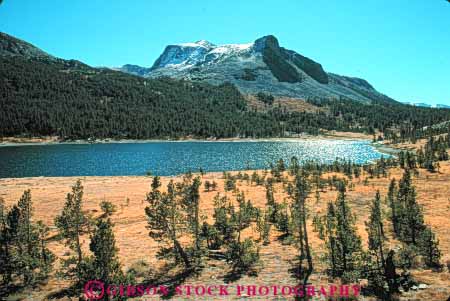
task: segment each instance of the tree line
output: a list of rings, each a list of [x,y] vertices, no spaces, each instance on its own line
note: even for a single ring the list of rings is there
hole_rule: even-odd
[[[142,139],[147,138],[179,138],[190,136],[199,138],[250,137],[283,137],[301,133],[318,134],[323,130],[354,131],[372,133],[377,129],[385,134],[387,138],[404,139],[418,135],[421,128],[450,120],[450,110],[421,108],[381,101],[369,104],[343,99],[334,100],[312,99],[307,101],[323,109],[316,112],[300,112],[288,111],[283,105],[273,106],[273,95],[261,92],[257,96],[268,108],[260,112],[251,108],[236,87],[227,83],[217,86],[204,83],[165,78],[147,79],[106,69],[92,68],[77,62],[58,60],[36,60],[17,57],[0,57],[0,137],[57,135],[62,139],[114,138]]]

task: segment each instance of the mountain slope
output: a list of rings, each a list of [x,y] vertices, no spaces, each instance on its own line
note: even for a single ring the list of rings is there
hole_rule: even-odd
[[[413,127],[417,129],[430,125],[450,120],[450,110],[422,108],[381,100],[373,101],[369,104],[347,99],[335,100],[311,99],[308,104],[314,110],[292,110],[279,99],[274,103],[267,101],[267,95],[251,97],[253,103],[231,84],[212,85],[206,82],[180,80],[168,78],[146,78],[104,68],[94,68],[75,60],[66,60],[51,56],[27,42],[2,34],[0,38],[0,137],[53,135],[64,139],[97,138],[128,138],[132,139],[197,137],[202,138],[246,137],[289,137],[304,133],[317,134],[324,130],[352,131],[374,133],[374,129],[384,130],[394,128],[403,128],[401,135],[410,134]],[[246,56],[250,63],[255,58],[250,52],[255,49],[254,45],[238,45],[216,46],[201,40],[199,43],[214,54],[208,57],[209,62],[225,61],[240,60]],[[199,61],[195,50],[190,50],[188,57],[182,57],[176,47],[169,51],[173,57],[169,60],[162,58],[153,68],[152,73],[162,69],[192,69],[191,65],[207,64],[203,59]],[[366,81],[326,73],[329,84],[319,84],[330,89],[333,85],[345,91],[354,91],[355,95],[365,94],[370,97],[373,89]],[[307,69],[310,78],[324,76],[319,65],[304,60],[303,68]],[[282,51],[278,49],[267,50],[273,60],[283,60]],[[254,74],[246,70],[244,82],[254,81]],[[290,64],[286,65],[275,64],[273,68],[292,66],[298,73],[299,67]],[[283,80],[295,81],[295,73],[289,78],[282,72]],[[256,63],[266,66],[264,71],[272,74],[262,59]],[[133,67],[136,73],[148,71]],[[214,68],[225,65],[213,63]],[[281,82],[286,85],[299,83]]]
[[[259,92],[267,92],[277,96],[283,96],[306,99],[349,99],[369,103],[373,101],[386,101],[390,102],[394,100],[378,92],[363,79],[347,77],[325,72],[320,64],[294,51],[279,46],[278,40],[273,36],[269,35],[258,39],[252,43],[246,44],[237,44],[215,45],[204,40],[193,43],[188,43],[167,46],[151,68],[126,65],[118,70],[146,77],[155,78],[164,76],[197,81],[205,81],[212,84],[218,84],[229,82],[237,86],[241,92],[248,94],[255,94]]]
[[[213,137],[263,137],[282,136],[289,128],[281,124],[290,118],[298,118],[297,126],[303,132],[317,132],[318,127],[336,126],[336,122],[327,120],[324,116],[306,113],[284,114],[276,108],[261,113],[251,110],[243,96],[233,85],[227,84],[215,86],[206,83],[182,81],[173,79],[147,79],[104,68],[93,68],[75,60],[64,60],[49,55],[27,42],[2,34],[0,40],[0,137],[23,135],[37,136],[42,135],[55,135],[65,139],[94,138],[119,138],[142,139],[146,138]]]
[[[20,57],[39,59],[39,58],[46,59],[53,59],[53,57],[36,47],[22,40],[16,38],[7,34],[0,32],[0,55],[3,56],[22,56]]]

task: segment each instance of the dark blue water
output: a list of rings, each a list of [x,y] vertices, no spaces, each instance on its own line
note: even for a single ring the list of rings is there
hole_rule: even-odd
[[[0,178],[13,177],[58,176],[106,176],[129,175],[145,175],[147,171],[159,175],[175,175],[190,171],[198,171],[200,167],[205,171],[219,171],[242,170],[248,167],[258,169],[267,167],[270,162],[274,162],[280,158],[288,160],[294,155],[301,160],[314,159],[321,162],[331,162],[337,158],[350,159],[357,163],[365,163],[383,156],[366,141],[330,140],[299,140],[293,141],[224,142],[165,142],[131,143],[85,144],[70,144],[7,146],[0,147]]]

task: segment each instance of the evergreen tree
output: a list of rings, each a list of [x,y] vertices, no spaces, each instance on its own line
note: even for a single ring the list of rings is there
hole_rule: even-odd
[[[234,206],[230,206],[229,211],[229,221],[232,227],[232,232],[229,240],[226,241],[227,257],[228,262],[231,264],[232,268],[235,273],[242,273],[249,270],[251,268],[259,261],[259,250],[251,238],[242,239],[241,234],[244,229],[248,227],[252,221],[256,218],[256,212],[250,201],[246,202],[244,193],[240,192],[237,197],[239,211],[235,210]]]
[[[72,192],[67,194],[66,200],[62,212],[55,219],[55,224],[59,231],[59,235],[63,238],[71,250],[75,252],[75,256],[71,256],[67,260],[63,260],[63,275],[67,278],[71,278],[76,280],[78,285],[82,284],[85,263],[82,250],[81,237],[84,234],[89,234],[90,220],[84,213],[82,209],[83,203],[83,187],[79,179],[72,188]]]
[[[23,273],[24,281],[26,285],[30,284],[33,280],[33,271],[37,264],[35,260],[36,254],[35,255],[36,250],[34,242],[37,240],[35,228],[34,230],[33,228],[31,219],[33,212],[30,190],[25,190],[23,194],[19,201],[17,206],[19,210],[19,217],[17,237],[17,242],[19,245],[20,254],[18,254],[20,263],[21,271]]]
[[[300,168],[299,162],[297,158],[298,157],[293,156],[291,159],[289,166],[289,172],[292,176],[293,175],[297,174]]]
[[[201,221],[200,212],[200,197],[199,190],[201,183],[200,179],[201,178],[197,177],[192,180],[189,177],[185,179],[184,187],[182,188],[183,192],[183,197],[182,202],[183,208],[186,213],[188,228],[194,237],[194,257],[199,260],[202,252],[200,232],[200,225]]]
[[[442,266],[440,262],[441,253],[438,247],[439,246],[439,242],[436,238],[430,227],[426,227],[420,235],[418,245],[419,253],[423,256],[425,263],[428,267],[435,268],[439,268]]]
[[[368,233],[368,246],[369,250],[374,251],[381,266],[384,266],[384,261],[385,261],[383,249],[383,244],[386,239],[383,226],[382,220],[380,194],[378,190],[372,203],[371,211],[369,219],[366,223],[366,229]]]
[[[329,224],[335,226],[335,229],[331,229],[331,232],[333,244],[329,243],[328,246],[331,247],[334,245],[334,250],[328,249],[328,252],[333,254],[334,258],[334,275],[342,278],[342,281],[346,283],[356,280],[359,276],[360,270],[360,258],[362,253],[361,238],[356,234],[355,219],[347,203],[345,192],[345,185],[341,184],[339,187],[339,192],[334,209],[334,220]]]
[[[273,182],[270,180],[271,178],[267,180],[266,187],[266,210],[268,214],[268,222],[273,223],[277,222],[276,221],[276,216],[278,215],[278,211],[279,207],[275,200],[274,193]]]
[[[425,225],[422,208],[417,204],[415,187],[412,185],[410,171],[406,169],[401,180],[399,182],[399,186],[396,199],[394,201],[394,196],[395,185],[391,183],[388,194],[388,199],[391,206],[391,212],[395,211],[395,219],[392,213],[392,219],[394,227],[394,232],[399,240],[407,244],[412,253],[416,253],[416,251],[425,258],[426,265],[430,267],[439,267],[440,253],[438,246],[438,242],[430,228]]]
[[[336,211],[335,206],[333,202],[329,202],[327,206],[327,213],[325,219],[325,242],[327,250],[326,258],[327,258],[329,268],[328,271],[331,277],[338,277],[339,275],[338,267],[339,265],[338,261],[338,257],[336,253],[337,249],[337,238],[336,231],[337,227],[336,222]]]
[[[420,234],[425,228],[422,211],[419,205],[416,200],[416,195],[415,188],[412,186],[407,189],[407,195],[402,197],[403,204],[399,220],[399,232],[401,240],[407,243],[417,244],[418,239]]]
[[[176,264],[181,258],[186,269],[191,269],[192,264],[184,248],[179,241],[180,236],[185,230],[185,218],[182,213],[181,202],[177,198],[177,194],[174,182],[170,181],[167,186],[167,192],[160,192],[159,188],[161,184],[158,177],[155,177],[152,182],[152,189],[147,195],[146,201],[148,202],[148,206],[144,209],[148,218],[149,230],[149,235],[158,242],[163,244],[158,255],[167,258],[174,257]]]
[[[13,268],[13,260],[11,254],[11,245],[12,241],[9,230],[8,225],[8,218],[9,214],[4,202],[3,198],[0,198],[0,274],[2,278],[2,284],[6,287],[10,283],[12,279]]]
[[[215,191],[217,188],[217,183],[214,181],[212,181],[211,186],[210,186],[212,191]]]
[[[2,266],[0,270],[3,284],[7,286],[20,280],[24,286],[28,286],[33,285],[47,277],[51,269],[54,258],[53,254],[45,247],[46,232],[41,230],[41,226],[46,228],[41,222],[33,223],[33,208],[30,190],[25,190],[17,204],[8,211],[5,207],[3,200],[0,200],[0,259]]]
[[[109,218],[105,219],[102,218],[97,221],[92,236],[91,235],[90,250],[93,256],[87,260],[90,262],[88,279],[97,279],[103,282],[106,287],[112,284],[117,284],[121,283],[126,284],[126,279],[121,267],[117,254],[118,250],[116,246],[113,230],[113,225]]]
[[[397,237],[399,234],[399,227],[398,210],[399,210],[396,199],[397,187],[397,185],[395,180],[396,179],[392,178],[388,189],[387,200],[388,204],[390,208],[391,213],[390,217],[393,227],[394,233]]]
[[[270,218],[271,214],[270,211],[258,211],[257,219],[256,223],[257,231],[258,231],[260,236],[259,240],[263,242],[264,246],[270,244],[270,233],[271,225]]]
[[[298,275],[301,280],[301,285],[305,291],[309,278],[313,271],[313,264],[307,229],[307,213],[305,203],[310,191],[309,183],[305,175],[301,171],[295,176],[295,181],[293,197],[292,211],[291,212],[294,231],[297,235],[299,254]]]
[[[222,243],[222,241],[219,233],[215,227],[210,225],[205,221],[204,220],[201,230],[200,236],[202,240],[206,241],[208,250],[215,250],[219,249]]]
[[[218,245],[220,246],[226,241],[230,241],[233,232],[232,227],[230,220],[229,213],[231,209],[231,204],[227,206],[227,197],[221,197],[218,193],[214,199],[214,211],[213,215],[214,221],[214,228],[218,231],[219,235]]]
[[[399,165],[400,167],[404,169],[405,167],[405,153],[402,151],[400,151],[398,155]]]
[[[385,247],[384,243],[386,239],[383,228],[380,195],[379,191],[377,191],[371,207],[371,211],[369,219],[366,223],[366,230],[368,234],[369,263],[370,263],[368,271],[369,284],[378,296],[384,298],[387,296],[392,294],[398,290],[395,274],[389,273],[392,268],[392,262],[389,267],[385,255]],[[386,292],[385,288],[387,284],[388,289]]]
[[[286,169],[286,167],[283,159],[280,158],[277,162],[277,164],[276,169],[281,173],[285,171]]]
[[[104,217],[108,217],[112,215],[115,211],[116,213],[116,206],[110,202],[108,201],[103,201],[100,203],[100,207],[103,212]]]
[[[226,178],[225,176],[225,182],[224,187],[225,191],[232,191],[236,189],[236,181],[234,177],[230,174],[227,174]]]
[[[205,181],[204,185],[205,191],[208,191],[206,192],[210,191],[211,187],[211,183],[209,181]]]
[[[276,226],[278,230],[282,232],[286,239],[292,235],[291,230],[291,222],[290,217],[288,213],[288,204],[285,199],[282,204],[279,207],[278,213],[276,217]]]
[[[49,274],[52,269],[53,262],[55,261],[55,257],[53,253],[48,249],[46,242],[49,232],[50,228],[41,221],[38,221],[36,225],[37,233],[37,238],[39,243],[40,259],[40,271],[41,275],[45,277]]]

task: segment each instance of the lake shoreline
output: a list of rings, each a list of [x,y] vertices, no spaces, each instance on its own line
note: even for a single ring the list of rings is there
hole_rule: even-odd
[[[196,171],[201,169],[207,172],[217,172],[269,168],[270,164],[281,158],[287,162],[295,155],[301,161],[314,161],[322,163],[331,163],[337,158],[348,160],[361,164],[370,164],[382,157],[390,157],[397,151],[386,147],[381,142],[373,143],[367,139],[358,139],[346,137],[345,139],[328,136],[310,136],[299,138],[239,139],[213,140],[197,140],[191,139],[173,141],[159,140],[108,140],[91,143],[85,141],[65,142],[41,142],[30,144],[5,144],[0,149],[0,155],[5,158],[0,171],[0,178],[40,176],[44,177],[87,176],[111,176],[144,175],[150,172],[161,176],[170,175],[179,175],[189,171]]]
[[[330,140],[365,141],[371,141],[371,139],[360,137],[347,137],[336,135],[321,135],[315,136],[309,135],[301,137],[267,138],[233,138],[211,139],[198,139],[190,138],[174,140],[154,139],[100,139],[92,141],[84,140],[63,141],[57,140],[34,141],[18,142],[7,141],[5,142],[0,142],[0,147],[34,146],[59,145],[77,145],[100,144],[119,144],[134,143],[138,144],[153,143],[169,143],[192,142],[211,143],[218,142],[216,143],[225,142],[283,142],[308,141],[321,140],[325,141]],[[378,152],[389,155],[397,155],[402,149],[390,144],[388,145],[377,142],[371,142],[371,144]]]
[[[82,144],[105,144],[134,143],[148,143],[171,142],[274,142],[278,141],[282,142],[312,140],[346,140],[359,141],[363,140],[367,141],[371,141],[371,136],[362,133],[348,132],[340,132],[334,133],[330,132],[330,133],[318,135],[302,135],[295,137],[279,137],[257,138],[243,138],[235,137],[214,139],[216,138],[192,138],[188,137],[177,139],[114,139],[110,138],[89,140],[84,139],[70,140],[62,140],[55,136],[44,137],[22,138],[12,137],[8,137],[0,138],[0,147],[15,146],[49,145]]]

